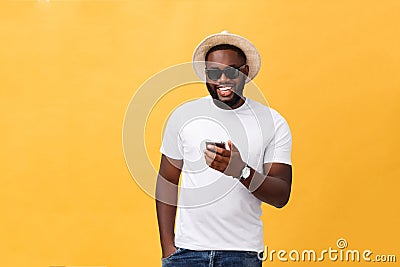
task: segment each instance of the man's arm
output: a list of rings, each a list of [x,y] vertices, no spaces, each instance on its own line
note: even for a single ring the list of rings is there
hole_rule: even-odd
[[[292,177],[292,169],[291,165],[280,163],[266,163],[264,166],[264,174],[258,173],[251,167],[250,177],[240,182],[247,188],[259,199],[264,202],[279,208],[285,206],[288,201],[290,196]],[[204,152],[206,163],[211,167],[229,176],[238,177],[241,175],[241,171],[246,164],[243,161],[237,148],[229,141],[230,150],[228,150],[211,145]]]
[[[269,173],[267,175],[256,172],[252,167],[250,175],[247,179],[241,181],[241,183],[253,193],[260,200],[276,207],[281,208],[286,205],[289,199],[291,190],[292,174],[292,169],[291,165],[280,163],[265,163],[264,166],[265,173]]]
[[[160,237],[160,241],[162,249],[162,258],[166,257],[171,254],[176,250],[174,243],[174,230],[178,192],[178,185],[182,167],[183,165],[183,161],[170,158],[162,154],[159,172],[157,177],[156,192],[156,208]]]

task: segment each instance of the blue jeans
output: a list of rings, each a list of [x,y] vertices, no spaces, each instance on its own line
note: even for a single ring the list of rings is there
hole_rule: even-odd
[[[202,251],[198,251],[181,248],[177,248],[177,250],[171,255],[167,257],[162,259],[162,267],[262,267],[262,261],[258,259],[257,252],[249,251],[226,251],[220,250]]]

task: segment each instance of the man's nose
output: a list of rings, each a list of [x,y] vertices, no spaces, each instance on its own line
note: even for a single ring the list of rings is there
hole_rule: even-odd
[[[229,77],[228,79],[223,71],[219,80],[220,82],[224,82],[228,80],[229,80]]]

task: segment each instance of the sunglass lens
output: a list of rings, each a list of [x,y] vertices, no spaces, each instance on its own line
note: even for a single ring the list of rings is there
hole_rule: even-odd
[[[233,68],[229,68],[225,69],[225,75],[230,79],[234,79],[238,77],[238,75],[239,71],[237,69]]]
[[[209,69],[211,70],[207,70],[207,74],[209,79],[213,80],[217,80],[221,77],[222,73],[222,70],[216,69]]]

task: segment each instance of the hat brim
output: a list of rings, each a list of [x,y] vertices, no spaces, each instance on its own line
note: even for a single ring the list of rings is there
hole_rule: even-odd
[[[217,33],[219,34],[214,34],[207,37],[197,46],[193,54],[193,67],[197,75],[202,81],[206,81],[205,72],[205,56],[208,51],[213,47],[222,44],[227,44],[235,46],[241,49],[245,54],[247,59],[246,63],[249,67],[249,71],[248,75],[246,79],[246,83],[250,82],[257,74],[259,72],[261,65],[261,60],[260,55],[257,49],[250,41],[246,39],[241,36],[229,33]]]

